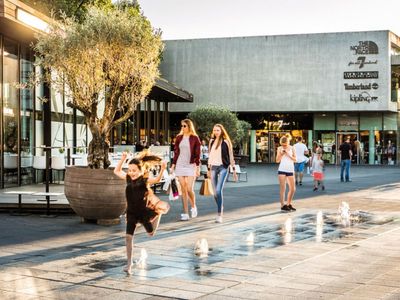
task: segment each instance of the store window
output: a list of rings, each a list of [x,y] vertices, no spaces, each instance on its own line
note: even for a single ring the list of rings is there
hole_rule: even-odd
[[[16,82],[19,82],[19,76],[18,72],[19,68],[18,63],[18,44],[4,38],[3,67],[3,118],[4,158],[4,167],[3,174],[4,186],[7,187],[18,185],[18,130],[19,104],[19,91],[15,85]]]
[[[20,89],[20,111],[21,118],[20,122],[21,144],[21,184],[31,184],[33,181],[33,168],[34,140],[34,96],[33,89]],[[29,80],[34,70],[33,60],[34,60],[33,54],[27,46],[21,46],[20,73],[20,83],[28,83]]]
[[[315,135],[313,139],[315,141],[322,146],[323,150],[323,159],[325,163],[331,164],[335,164],[336,152],[336,139],[335,122],[336,118],[334,113],[322,113],[314,115],[314,123]]]
[[[398,149],[397,146],[397,131],[398,127],[397,118],[397,113],[384,113],[384,120],[383,125],[384,123],[383,140],[383,155],[382,162],[383,164],[394,165],[396,164],[397,160],[396,158]]]

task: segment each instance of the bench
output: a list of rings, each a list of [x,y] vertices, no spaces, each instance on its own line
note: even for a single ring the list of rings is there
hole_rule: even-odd
[[[54,192],[39,192],[37,193],[32,194],[32,196],[43,196],[47,198],[45,199],[39,199],[36,201],[46,201],[47,203],[46,215],[49,216],[50,216],[50,202],[52,202],[59,201],[54,199],[52,200],[51,201],[50,197],[57,197],[63,195],[64,195],[64,193]]]
[[[235,165],[235,167],[236,173],[238,177],[238,181],[237,182],[243,181],[247,182],[248,181],[247,176],[247,171],[243,169],[241,169],[239,165]],[[229,167],[228,181],[232,181],[234,180],[229,180],[229,177],[231,174],[233,178],[233,170],[230,168]],[[241,180],[241,178],[242,174],[245,178],[245,180]]]
[[[29,215],[29,213],[23,213],[22,210],[22,196],[25,195],[31,195],[35,193],[36,192],[30,191],[19,191],[16,190],[12,191],[8,191],[3,193],[5,194],[9,194],[18,195],[18,212],[16,213],[12,213],[12,215],[21,216]]]

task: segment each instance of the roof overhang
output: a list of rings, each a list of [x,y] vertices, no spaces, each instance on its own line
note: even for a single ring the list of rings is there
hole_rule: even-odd
[[[157,101],[174,102],[180,102],[189,103],[193,102],[193,94],[189,93],[189,92],[179,88],[174,85],[166,80],[161,78],[157,78],[154,86],[148,97],[149,98]]]
[[[37,11],[25,4],[17,0],[0,0],[0,33],[7,37],[9,37],[22,43],[28,44],[36,40],[35,37],[35,33],[39,32],[43,25],[51,23],[51,19],[43,14]]]

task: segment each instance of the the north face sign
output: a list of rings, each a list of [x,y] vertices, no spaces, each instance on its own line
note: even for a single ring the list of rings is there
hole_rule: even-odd
[[[359,44],[354,46],[350,46],[350,50],[353,51],[355,51],[354,54],[359,55],[378,54],[378,47],[376,43],[372,41],[359,41]]]

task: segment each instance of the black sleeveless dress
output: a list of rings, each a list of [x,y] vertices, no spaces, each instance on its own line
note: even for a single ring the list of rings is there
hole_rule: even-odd
[[[127,212],[126,216],[127,220],[126,233],[132,235],[133,235],[136,228],[137,223],[142,223],[147,232],[153,232],[153,226],[150,221],[156,216],[156,213],[146,207],[145,193],[147,192],[147,179],[141,176],[134,180],[132,180],[130,176],[127,175],[126,179],[127,183],[126,190],[127,208]]]

